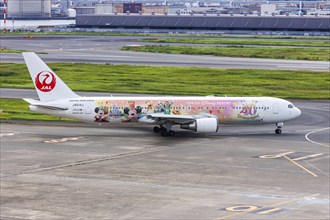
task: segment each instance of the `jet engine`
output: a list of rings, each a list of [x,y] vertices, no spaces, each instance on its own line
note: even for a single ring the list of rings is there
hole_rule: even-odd
[[[199,118],[201,119],[197,119],[193,122],[189,124],[182,124],[180,125],[181,129],[193,130],[193,131],[201,133],[206,133],[217,132],[218,130],[218,122],[217,118]]]

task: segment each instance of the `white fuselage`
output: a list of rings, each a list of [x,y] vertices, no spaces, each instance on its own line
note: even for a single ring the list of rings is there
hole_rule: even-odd
[[[164,116],[172,115],[213,115],[218,118],[218,123],[277,123],[287,121],[298,117],[302,112],[291,103],[283,99],[267,97],[77,97],[79,98],[64,99],[48,102],[51,105],[60,106],[68,110],[63,110],[49,109],[31,105],[29,109],[42,113],[65,117],[87,122],[108,123],[157,123],[144,116],[152,114],[164,114]]]

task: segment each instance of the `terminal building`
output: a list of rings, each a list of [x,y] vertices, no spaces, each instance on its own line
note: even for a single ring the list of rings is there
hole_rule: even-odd
[[[317,31],[330,32],[330,20],[328,17],[306,16],[253,16],[239,15],[236,16],[228,15],[170,15],[166,14],[162,15],[154,15],[132,14],[99,15],[77,15],[76,20],[76,27],[99,28],[136,28],[159,29],[187,29],[216,30],[260,30],[283,31]]]

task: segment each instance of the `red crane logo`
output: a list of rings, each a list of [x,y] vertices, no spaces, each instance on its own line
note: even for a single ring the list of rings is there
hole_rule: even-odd
[[[49,92],[55,88],[56,83],[56,79],[53,73],[52,73],[48,71],[43,71],[39,73],[38,74],[35,79],[35,84],[38,89],[42,92]],[[45,77],[42,79],[40,78]]]

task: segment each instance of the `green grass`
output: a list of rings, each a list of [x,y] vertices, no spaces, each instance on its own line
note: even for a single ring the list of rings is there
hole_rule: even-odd
[[[17,50],[5,48],[0,48],[0,53],[16,53],[29,52],[25,50]],[[38,54],[48,54],[45,52],[35,52]]]
[[[4,48],[0,48],[0,53],[17,53],[28,52],[25,50],[17,50]]]
[[[28,109],[29,104],[26,102],[22,100],[10,99],[0,98],[0,119],[3,120],[39,120],[56,121],[60,120],[65,121],[74,121],[70,119],[61,118],[53,116],[42,114],[37,113],[32,111]]]
[[[126,46],[122,47],[122,50],[131,51],[145,52],[160,53],[179,54],[200,55],[210,55],[217,56],[234,57],[257,58],[283,59],[292,60],[302,60],[325,61],[330,60],[330,48],[320,49],[322,48],[273,48],[251,47],[238,47],[232,46],[228,47],[214,46],[174,46],[164,45],[166,46],[158,45],[148,45],[146,46]]]
[[[71,89],[79,91],[88,91],[137,93],[187,95],[252,96],[271,96],[283,98],[318,99],[330,99],[329,87],[330,83],[330,77],[328,72],[298,71],[242,69],[222,69],[208,68],[186,67],[164,67],[142,66],[118,65],[108,65],[58,63],[49,65],[62,79]],[[0,87],[15,88],[33,88],[33,84],[31,80],[28,72],[24,64],[12,64],[0,63],[0,76],[1,78]]]
[[[316,47],[329,47],[330,45],[330,38],[327,42],[326,40],[320,41],[293,40],[282,40],[284,39],[278,40],[243,40],[231,39],[211,38],[207,38],[203,37],[205,38],[144,38],[139,41],[146,42],[169,43],[176,43],[199,44],[214,44],[237,45],[255,45],[278,46],[295,46]]]

